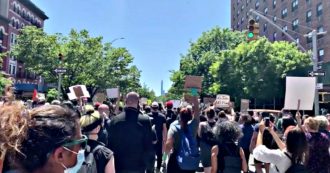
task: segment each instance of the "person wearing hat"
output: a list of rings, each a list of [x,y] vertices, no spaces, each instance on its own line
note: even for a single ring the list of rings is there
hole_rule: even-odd
[[[167,134],[166,121],[165,115],[159,112],[159,105],[157,102],[153,102],[151,106],[151,113],[147,114],[153,119],[151,119],[152,123],[155,127],[157,138],[158,139],[156,145],[155,143],[155,148],[157,159],[157,167],[156,172],[160,172],[160,170],[162,163],[163,146],[165,143],[167,138]]]
[[[85,108],[86,114],[80,118],[80,126],[81,124],[82,133],[88,137],[87,146],[85,153],[85,157],[86,159],[83,165],[82,169],[84,169],[84,165],[86,166],[91,161],[95,161],[96,165],[97,172],[114,173],[115,171],[113,152],[109,149],[101,142],[98,141],[98,135],[101,129],[102,122],[102,118],[98,111],[94,111],[94,110],[92,106],[86,106]],[[89,159],[87,158],[91,158],[92,155],[95,159]],[[91,171],[94,172],[95,170]]]

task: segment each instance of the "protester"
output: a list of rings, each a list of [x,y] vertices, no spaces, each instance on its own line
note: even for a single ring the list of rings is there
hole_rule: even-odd
[[[52,105],[50,106],[43,106],[33,109],[30,113],[30,118],[26,132],[27,134],[21,145],[21,153],[17,153],[17,160],[18,168],[22,169],[22,172],[35,173],[52,173],[75,172],[80,169],[84,160],[84,151],[87,140],[87,136],[82,136],[78,117],[75,113],[68,109],[58,106]]]
[[[240,117],[239,122],[241,123],[240,127],[243,133],[243,137],[239,140],[239,146],[243,149],[247,163],[249,163],[250,153],[250,148],[249,150],[250,145],[254,130],[254,128],[251,121],[252,117],[248,114],[242,114]]]
[[[182,158],[181,153],[182,146],[183,140],[187,139],[190,146],[193,151],[194,156],[190,156],[196,161],[198,161],[197,166],[198,168],[199,159],[196,154],[197,144],[196,138],[199,121],[199,113],[198,102],[196,98],[192,103],[194,106],[194,112],[189,108],[181,108],[179,115],[179,120],[172,123],[168,132],[168,136],[166,144],[166,153],[170,153],[167,168],[167,173],[193,173],[196,171],[195,166],[197,165],[189,165],[191,169],[184,169],[180,167],[179,162],[184,161],[177,158]]]
[[[102,128],[101,128],[103,121],[103,120],[99,112],[93,112],[92,114],[88,114],[81,117],[80,120],[81,127],[82,131],[82,133],[88,137],[87,146],[85,152],[85,161],[81,169],[82,172],[89,171],[97,173],[114,173],[115,171],[113,154],[111,150],[105,147],[105,144],[98,141],[98,135]],[[90,168],[93,170],[88,170],[88,164],[95,164],[92,162],[95,162],[96,166],[96,170],[95,168]]]
[[[329,140],[330,138],[330,131],[327,129],[329,125],[328,119],[324,116],[322,115],[318,116],[317,116],[314,118],[318,121],[319,125],[319,132],[326,134],[328,137]]]
[[[110,123],[109,130],[109,148],[114,152],[116,173],[144,173],[146,170],[146,166],[148,161],[153,154],[152,137],[152,129],[150,120],[148,116],[141,114],[138,108],[139,99],[139,95],[135,92],[131,92],[126,95],[126,104],[125,108],[123,112],[113,118]]]
[[[240,137],[242,137],[242,132],[237,123],[230,121],[225,121],[217,124],[214,128],[214,134],[217,140],[217,145],[212,148],[211,160],[212,164],[212,168],[211,173],[240,173],[242,170],[244,173],[248,172],[248,168],[243,149],[236,144]]]
[[[205,110],[207,121],[205,122],[200,122],[199,126],[198,135],[200,139],[200,144],[201,158],[202,164],[204,168],[204,173],[211,173],[211,150],[214,144],[215,145],[216,144],[214,136],[212,130],[216,123],[215,118],[215,112],[213,108],[209,108]]]
[[[153,102],[151,106],[151,113],[148,114],[148,115],[153,118],[151,119],[152,125],[154,125],[156,130],[157,138],[158,139],[156,144],[154,145],[156,153],[157,159],[156,172],[160,172],[160,169],[162,165],[163,146],[165,144],[167,137],[166,119],[164,115],[159,111],[159,105],[157,102]]]
[[[259,125],[259,130],[256,147],[253,151],[253,156],[257,159],[263,162],[271,163],[270,169],[270,173],[285,173],[289,169],[291,165],[298,164],[304,164],[305,159],[308,149],[306,138],[303,132],[297,128],[288,132],[286,143],[284,144],[277,135],[273,128],[273,124],[269,129],[268,127],[269,131],[273,137],[280,149],[270,149],[266,147],[263,143],[262,137],[266,127],[263,121]]]
[[[7,102],[3,104],[5,105],[0,105],[0,172],[5,172],[14,167],[16,165],[11,165],[14,163],[13,159],[14,153],[20,153],[21,143],[25,137],[26,133],[26,129],[28,125],[28,112],[24,111],[24,105],[19,102]]]
[[[173,123],[176,119],[177,121],[177,114],[172,110],[173,108],[173,103],[172,101],[168,101],[167,103],[166,101],[166,127],[168,130],[172,122]]]
[[[308,158],[307,167],[310,173],[328,173],[330,168],[330,164],[329,159],[330,161],[329,144],[329,139],[327,135],[323,133],[319,132],[319,122],[313,117],[308,117],[304,122],[304,127],[309,147],[309,156]],[[298,120],[300,125],[301,121],[302,120]]]
[[[108,146],[108,131],[110,122],[112,117],[110,117],[110,113],[109,106],[105,104],[102,104],[98,106],[98,113],[100,114],[102,121],[101,128],[98,135],[99,135],[98,141],[102,142],[103,143],[107,146]]]

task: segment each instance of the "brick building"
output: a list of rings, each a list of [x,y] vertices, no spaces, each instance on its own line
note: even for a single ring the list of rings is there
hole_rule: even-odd
[[[322,66],[322,70],[326,71],[327,76],[320,79],[325,85],[326,90],[330,90],[330,77],[326,77],[330,75],[330,0],[231,0],[231,29],[242,31],[247,29],[249,19],[253,18],[259,23],[260,29],[260,35],[266,37],[271,41],[284,40],[291,41],[280,31],[259,17],[251,14],[249,14],[249,10],[253,9],[261,13],[266,16],[286,31],[307,50],[312,50],[312,38],[303,36],[309,33],[314,29],[320,32],[325,31],[329,32],[326,35],[318,36],[318,42],[317,46],[318,50],[318,60]]]
[[[20,29],[28,25],[33,25],[39,28],[43,28],[44,22],[48,18],[43,11],[36,6],[31,0],[0,0],[0,52],[10,51],[10,50],[16,43],[16,39]],[[15,85],[17,92],[29,92],[38,86],[40,81],[38,76],[31,72],[26,71],[24,67],[24,63],[17,61],[15,57],[8,56],[3,59],[2,66],[1,70],[9,75],[14,78]]]

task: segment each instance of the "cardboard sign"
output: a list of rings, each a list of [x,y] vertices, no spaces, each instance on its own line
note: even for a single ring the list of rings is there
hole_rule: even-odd
[[[67,97],[68,95],[69,100],[76,100],[77,98],[74,93],[70,93],[72,92],[68,93],[67,92]]]
[[[223,94],[219,94],[220,95],[217,95],[215,103],[214,101],[214,106],[218,108],[226,108],[230,107],[230,96],[228,95]]]
[[[315,96],[316,84],[316,78],[314,77],[287,77],[286,80],[286,85],[285,104],[284,109],[291,110],[297,110],[297,103],[299,99],[300,101],[300,110],[313,110],[313,105]]]
[[[201,76],[186,76],[185,79],[185,83],[184,87],[185,89],[192,88],[197,88],[199,92],[200,90],[201,92],[202,87],[202,83],[203,77]]]
[[[77,85],[69,87],[70,93],[74,93],[77,98],[83,97],[90,98],[90,95],[85,85]]]
[[[213,104],[216,99],[217,98],[205,97],[203,99],[203,103],[206,104]]]
[[[141,98],[140,101],[140,103],[144,104],[148,104],[148,99],[146,98]]]
[[[108,98],[118,98],[119,96],[119,88],[112,88],[110,89],[106,89],[107,94]]]
[[[240,110],[241,113],[247,113],[247,112],[249,109],[250,100],[246,99],[241,99],[241,103]]]
[[[198,104],[198,97],[193,96],[186,94],[184,95],[184,99],[187,103],[192,104],[197,102]]]

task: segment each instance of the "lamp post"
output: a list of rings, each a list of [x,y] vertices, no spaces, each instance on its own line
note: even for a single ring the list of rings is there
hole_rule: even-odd
[[[118,40],[122,40],[126,38],[123,37],[118,37],[120,38],[116,38],[111,41],[110,44],[112,44],[116,41]]]

